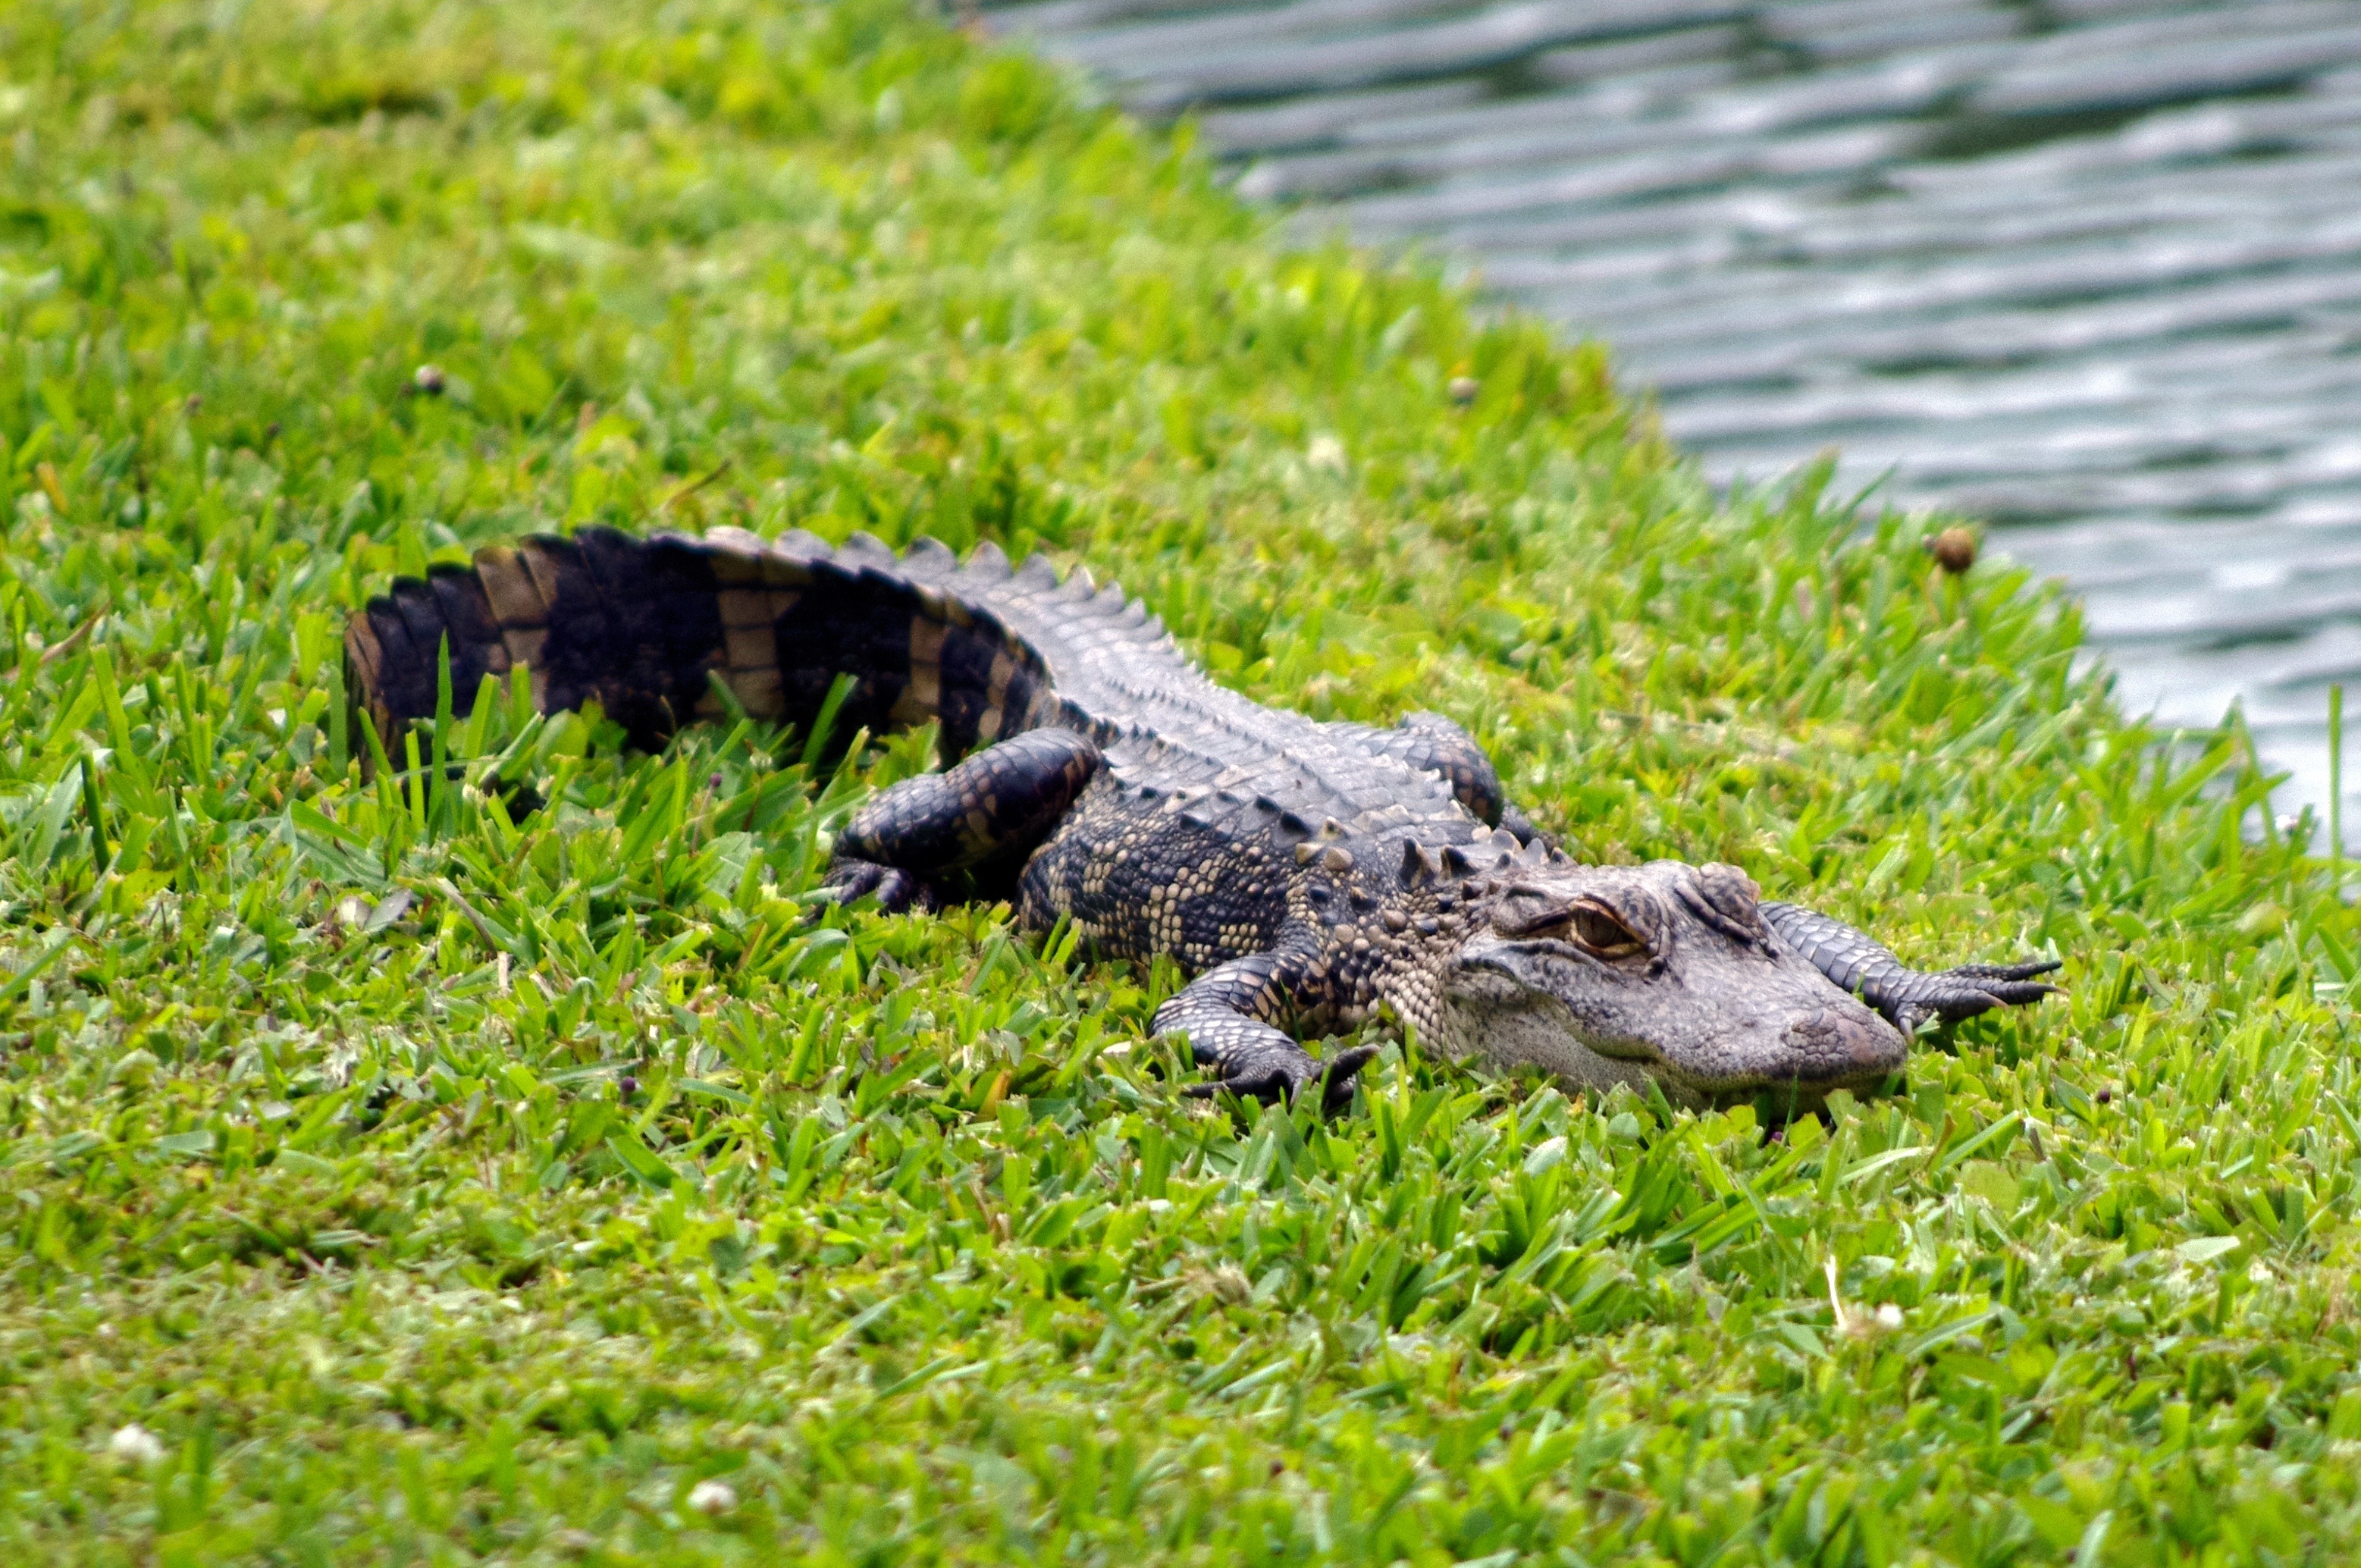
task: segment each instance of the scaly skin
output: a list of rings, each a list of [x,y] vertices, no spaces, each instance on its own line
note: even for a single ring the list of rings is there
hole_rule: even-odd
[[[1505,798],[1490,759],[1455,723],[1419,713],[1390,729],[1315,721],[1254,704],[1207,681],[1138,605],[1035,558],[1016,571],[988,545],[961,564],[929,540],[900,557],[862,535],[837,548],[801,533],[769,543],[736,530],[648,540],[598,529],[479,552],[474,565],[402,580],[351,620],[346,655],[357,705],[384,736],[434,711],[438,646],[450,646],[455,696],[465,705],[482,675],[525,664],[544,711],[596,698],[645,746],[722,707],[716,683],[752,715],[808,724],[840,673],[854,678],[842,728],[940,724],[948,770],[884,791],[839,838],[830,890],[902,910],[967,897],[1014,897],[1022,924],[1041,930],[1065,917],[1108,957],[1172,957],[1194,979],[1158,1012],[1156,1027],[1185,1034],[1213,1080],[1195,1091],[1290,1097],[1316,1083],[1330,1107],[1347,1100],[1367,1047],[1315,1061],[1295,1036],[1350,1029],[1384,1009],[1453,1053],[1543,1068],[1582,1086],[1651,1085],[1690,1105],[1782,1091],[1797,1108],[1895,1072],[1919,1024],[2038,1000],[2050,961],[1917,973],[1860,932],[1806,910],[1760,901],[1752,882],[1730,866],[1585,866],[1557,852]]]

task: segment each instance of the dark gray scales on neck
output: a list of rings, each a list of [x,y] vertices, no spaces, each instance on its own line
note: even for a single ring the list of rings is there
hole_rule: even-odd
[[[1895,1072],[1917,1025],[2039,1000],[2051,960],[1915,972],[1862,933],[1805,909],[1767,901],[1730,865],[1580,865],[1554,849],[1509,802],[1484,750],[1448,718],[1419,713],[1390,729],[1317,721],[1254,703],[1206,679],[1137,603],[1036,557],[1016,569],[990,544],[961,562],[931,540],[899,556],[866,535],[836,546],[800,532],[770,542],[737,530],[644,539],[593,528],[570,539],[534,536],[395,585],[349,621],[349,689],[386,739],[435,710],[438,652],[447,638],[455,695],[464,706],[484,676],[528,667],[537,707],[555,712],[594,698],[645,748],[723,710],[716,678],[752,716],[808,725],[841,673],[853,680],[838,721],[845,732],[939,723],[946,770],[883,791],[840,836],[828,883],[836,894],[906,910],[961,897],[1007,898],[1034,930],[1068,917],[1103,955],[1137,959],[1170,954],[1193,979],[1156,1014],[1156,1028],[1185,1034],[1213,1080],[1191,1091],[1290,1097],[1314,1082],[1334,1107],[1373,1052],[1359,1047],[1316,1061],[1295,1036],[1351,1030],[1384,1007],[1448,1053],[1541,1068],[1579,1086],[1658,1085],[1674,1102],[1697,1106],[1782,1091],[1801,1108]]]

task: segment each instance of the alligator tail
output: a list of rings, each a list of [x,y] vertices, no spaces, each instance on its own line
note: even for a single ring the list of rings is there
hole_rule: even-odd
[[[840,673],[854,682],[838,718],[840,734],[864,726],[874,731],[940,720],[946,757],[1054,719],[1057,707],[1041,654],[994,609],[995,597],[1025,602],[1023,582],[994,546],[980,547],[963,566],[941,544],[923,540],[903,557],[864,534],[837,547],[800,532],[770,543],[740,530],[642,539],[609,528],[587,528],[569,538],[542,535],[478,551],[471,565],[438,565],[423,578],[402,578],[349,619],[346,640],[347,693],[392,753],[403,728],[435,713],[441,663],[447,648],[455,712],[467,713],[485,674],[506,682],[518,666],[529,670],[535,708],[555,713],[594,700],[643,749],[654,749],[684,724],[722,717],[729,707],[717,685],[751,716],[800,726],[815,719]]]

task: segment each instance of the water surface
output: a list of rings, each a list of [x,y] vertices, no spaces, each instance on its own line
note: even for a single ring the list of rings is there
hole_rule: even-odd
[[[2126,704],[2174,724],[2210,725],[2240,702],[2268,760],[2295,775],[2281,806],[2326,800],[2325,690],[2361,674],[2361,5],[2328,0],[2175,5],[2153,0],[1520,0],[1488,5],[1400,0],[1208,5],[1200,0],[1047,0],[991,10],[992,27],[1079,64],[1148,116],[1193,112],[1244,194],[1294,206],[1301,225],[1446,255],[1491,294],[1612,345],[1627,382],[1654,389],[1667,430],[1718,478],[1771,479],[1835,446],[1840,484],[1991,521],[1994,547],[2075,585]]]

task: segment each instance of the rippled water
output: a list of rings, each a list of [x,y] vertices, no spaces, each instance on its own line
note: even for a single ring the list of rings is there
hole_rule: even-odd
[[[1992,520],[1994,547],[2075,584],[2129,706],[2204,726],[2241,701],[2268,759],[2295,774],[2284,806],[2326,800],[2325,690],[2349,680],[2361,702],[2361,5],[2337,0],[2177,5],[2148,0],[1528,0],[1488,5],[1394,0],[1208,5],[1201,0],[1048,0],[988,12],[994,27],[1082,64],[1145,115],[1193,111],[1246,195],[1293,203],[1306,230],[1428,247],[1470,269],[1490,293],[1612,344],[1627,381],[1656,389],[1667,430],[1719,477],[1771,478],[1835,445],[1841,483]]]

